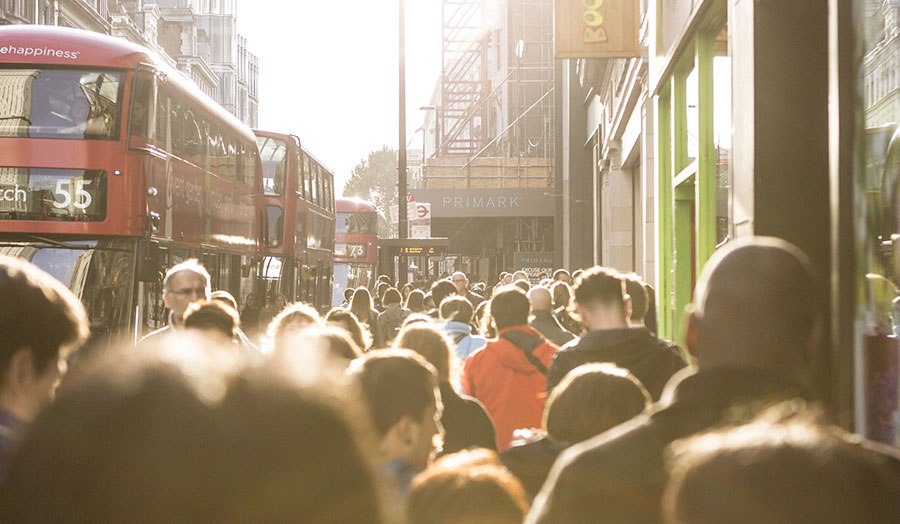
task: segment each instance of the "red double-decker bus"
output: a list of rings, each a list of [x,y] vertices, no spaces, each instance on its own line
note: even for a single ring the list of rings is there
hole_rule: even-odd
[[[44,26],[0,26],[0,253],[27,258],[69,286],[86,304],[94,334],[130,333],[135,337],[165,324],[168,318],[161,299],[161,272],[169,265],[193,257],[200,259],[212,275],[214,289],[229,289],[241,302],[254,289],[262,194],[259,157],[253,132],[150,51],[125,40],[86,31]]]
[[[335,219],[334,282],[332,297],[332,305],[339,305],[344,301],[343,293],[346,288],[364,287],[371,288],[377,276],[378,262],[378,239],[386,237],[388,233],[386,220],[372,203],[355,198],[337,198]]]
[[[330,307],[333,269],[334,223],[334,189],[333,174],[301,146],[299,138],[294,135],[255,130],[261,158],[267,232],[263,246],[260,275],[265,286],[264,298],[269,301],[275,292],[283,294],[288,301],[303,301],[323,311]]]

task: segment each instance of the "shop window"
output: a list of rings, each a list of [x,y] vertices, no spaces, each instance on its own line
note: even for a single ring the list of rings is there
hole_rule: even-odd
[[[869,20],[865,20],[860,49],[866,50],[859,72],[865,88],[859,99],[864,124],[858,128],[857,143],[861,144],[862,159],[854,176],[855,198],[856,263],[856,310],[855,376],[860,378],[856,385],[856,429],[870,439],[893,445],[900,445],[900,409],[898,405],[898,355],[900,351],[900,224],[900,139],[897,117],[900,112],[900,92],[895,89],[896,81],[895,59],[900,53],[900,43],[893,36],[900,28],[900,22],[894,18],[893,7],[866,11]],[[855,0],[859,7],[865,7],[866,0]]]

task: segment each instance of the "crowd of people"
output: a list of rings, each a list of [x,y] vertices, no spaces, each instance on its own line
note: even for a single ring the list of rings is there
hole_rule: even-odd
[[[100,354],[82,349],[88,337],[87,312],[67,288],[28,262],[0,256],[0,522],[58,522],[251,522],[461,524],[575,524],[584,523],[711,524],[900,523],[900,453],[839,430],[809,393],[809,379],[819,362],[815,277],[806,255],[784,241],[760,237],[732,242],[714,255],[698,280],[682,347],[657,335],[654,290],[638,276],[603,267],[556,271],[531,281],[524,271],[500,274],[492,286],[456,272],[422,289],[380,277],[375,287],[347,290],[344,303],[323,315],[306,304],[273,303],[262,310],[248,300],[241,309],[230,293],[212,290],[206,268],[192,260],[168,269],[162,287],[171,322],[132,346]]]

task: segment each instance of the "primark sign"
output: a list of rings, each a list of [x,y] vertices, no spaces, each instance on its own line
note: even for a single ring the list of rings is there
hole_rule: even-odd
[[[451,218],[541,216],[554,216],[555,202],[552,188],[530,189],[416,189],[410,191],[415,201],[431,203],[432,218]]]

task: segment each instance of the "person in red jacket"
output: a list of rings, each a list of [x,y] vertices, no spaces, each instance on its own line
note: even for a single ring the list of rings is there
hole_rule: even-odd
[[[525,293],[517,287],[510,286],[497,293],[490,301],[489,310],[498,331],[498,339],[488,341],[485,347],[469,356],[465,363],[463,381],[467,393],[483,403],[495,424],[498,446],[501,451],[508,447],[515,429],[540,427],[546,396],[546,373],[557,350],[556,346],[542,337],[538,331],[528,326],[530,305]]]

